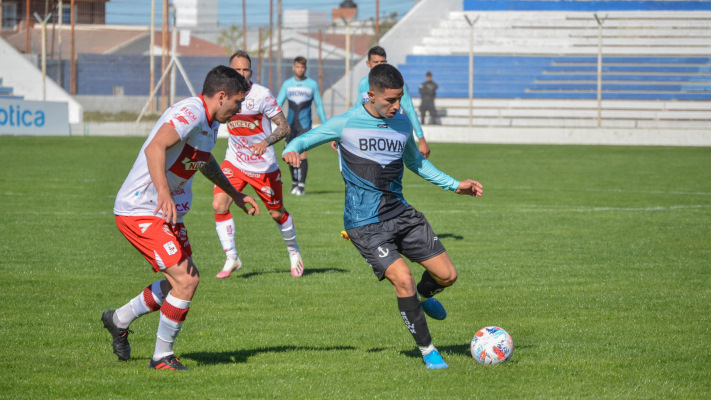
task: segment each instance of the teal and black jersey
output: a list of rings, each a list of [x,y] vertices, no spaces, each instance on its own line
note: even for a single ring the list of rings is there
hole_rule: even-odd
[[[312,125],[312,119],[311,110],[312,102],[315,104],[318,115],[322,123],[326,120],[326,118],[317,82],[312,79],[307,77],[303,80],[297,80],[294,76],[284,82],[277,96],[277,103],[280,107],[287,98],[289,105],[288,122],[290,126],[292,134],[298,135],[311,129]]]
[[[294,139],[286,146],[284,153],[293,151],[301,153],[319,145],[336,140],[339,144],[341,171],[346,187],[344,210],[344,227],[348,229],[390,219],[402,213],[408,206],[402,192],[402,179],[405,166],[423,178],[447,190],[456,190],[459,184],[455,179],[439,170],[420,154],[412,136],[412,128],[409,119],[398,113],[393,118],[387,119],[373,117],[362,105],[353,108],[342,115],[332,118],[320,126]]]
[[[418,138],[422,138],[424,135],[423,130],[416,114],[412,100],[408,90],[407,85],[403,86],[404,92],[400,102],[401,106],[401,111],[407,116],[411,123],[415,134]],[[364,104],[368,102],[369,98],[367,94],[369,90],[369,80],[367,75],[359,82],[358,98],[356,102],[356,106]]]

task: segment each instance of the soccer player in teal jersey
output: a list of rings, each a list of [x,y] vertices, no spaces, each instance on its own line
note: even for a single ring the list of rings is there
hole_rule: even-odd
[[[289,107],[288,121],[292,130],[286,138],[286,144],[300,135],[312,129],[311,107],[314,103],[321,123],[326,121],[325,113],[317,82],[305,75],[307,60],[300,56],[294,59],[293,71],[295,76],[284,82],[277,96],[277,103],[280,107],[287,98]],[[303,152],[301,156],[301,164],[299,168],[290,167],[292,179],[292,188],[290,193],[296,195],[303,195],[308,168],[307,153]]]
[[[419,142],[418,148],[420,152],[425,158],[429,158],[430,149],[424,137],[424,134],[413,105],[411,97],[406,84],[403,88],[404,93],[402,99],[400,100],[401,108],[409,119]],[[375,46],[368,50],[366,64],[370,69],[382,63],[387,63],[387,58],[385,50],[379,46]],[[369,89],[369,80],[367,75],[360,81],[358,91],[358,98],[356,101],[356,105],[364,104],[369,101],[368,93]]]
[[[352,109],[291,141],[282,154],[283,159],[292,166],[299,167],[300,153],[332,140],[338,142],[341,171],[345,184],[344,224],[351,241],[370,265],[379,280],[388,279],[395,288],[400,313],[420,350],[427,368],[436,369],[448,367],[433,344],[429,331],[425,314],[435,319],[445,319],[446,310],[433,296],[453,284],[457,278],[457,272],[444,248],[423,215],[407,203],[402,192],[402,178],[405,166],[420,176],[443,189],[477,197],[482,196],[482,185],[470,179],[459,181],[439,170],[419,153],[412,134],[412,127],[408,118],[398,113],[403,92],[404,81],[399,71],[391,65],[383,64],[370,69],[369,78],[368,102]],[[401,255],[423,266],[425,270],[417,286],[409,268]]]

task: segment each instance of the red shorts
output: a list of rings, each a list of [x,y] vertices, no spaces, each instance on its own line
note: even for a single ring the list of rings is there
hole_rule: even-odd
[[[249,184],[253,187],[255,191],[269,210],[278,210],[282,208],[283,204],[281,173],[279,169],[268,173],[252,173],[240,170],[228,161],[224,160],[221,166],[223,172],[227,177],[232,185],[240,192]],[[221,188],[214,186],[214,194],[225,193]]]
[[[182,222],[172,226],[161,218],[154,216],[123,216],[115,215],[116,224],[119,230],[126,238],[152,265],[154,272],[160,271],[177,264],[192,255],[191,248],[186,228]]]

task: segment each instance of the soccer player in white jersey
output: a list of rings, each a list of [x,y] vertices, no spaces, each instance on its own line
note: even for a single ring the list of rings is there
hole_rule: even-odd
[[[270,90],[263,86],[250,82],[250,88],[247,93],[240,112],[233,116],[225,125],[229,135],[227,152],[221,167],[234,187],[241,191],[247,184],[252,186],[265,205],[278,227],[286,244],[291,264],[291,274],[295,277],[302,276],[304,267],[299,247],[297,243],[293,219],[283,206],[282,181],[274,150],[272,145],[287,136],[290,131],[288,123]],[[215,215],[217,233],[226,256],[226,261],[222,270],[217,274],[217,278],[227,278],[235,271],[241,268],[242,264],[237,252],[235,241],[235,224],[229,209],[233,199],[220,188],[216,186],[214,190],[213,207]],[[250,57],[246,52],[239,50],[230,57],[230,66],[249,81],[252,74]],[[277,125],[272,133],[270,121]]]
[[[146,140],[132,168],[117,195],[114,208],[115,220],[120,231],[126,238],[152,265],[154,272],[162,272],[166,278],[149,284],[140,294],[118,309],[105,311],[102,315],[103,324],[112,335],[114,352],[122,362],[130,358],[131,347],[128,341],[129,325],[136,319],[151,312],[161,310],[154,353],[149,364],[149,368],[176,370],[187,369],[173,354],[173,345],[184,322],[199,281],[199,273],[192,259],[191,245],[182,219],[192,206],[192,178],[199,171],[228,194],[233,201],[247,214],[259,214],[259,208],[254,199],[241,193],[230,184],[211,153],[216,141],[219,123],[227,121],[237,112],[248,88],[247,80],[227,66],[217,66],[207,74],[201,95],[178,102],[164,112]]]
[[[284,150],[282,158],[291,165],[298,167],[300,160],[299,153],[334,140],[338,142],[341,171],[345,184],[344,224],[351,241],[372,268],[377,278],[390,280],[395,289],[400,314],[421,352],[427,369],[440,369],[448,367],[433,344],[425,315],[435,319],[445,319],[446,311],[440,302],[432,298],[457,280],[457,272],[445,250],[423,215],[405,201],[402,191],[402,179],[404,166],[434,184],[457,193],[477,197],[482,195],[482,184],[469,179],[458,181],[438,169],[420,154],[414,141],[410,121],[399,112],[404,83],[402,76],[396,68],[385,63],[372,68],[369,74],[369,101],[325,122],[320,126],[291,141]],[[417,285],[408,266],[401,254],[425,268],[420,281]]]

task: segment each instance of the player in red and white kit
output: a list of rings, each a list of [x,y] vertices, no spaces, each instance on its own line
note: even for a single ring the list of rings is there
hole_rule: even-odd
[[[251,82],[251,87],[247,94],[240,111],[225,124],[229,135],[228,146],[222,170],[236,189],[242,190],[247,184],[251,185],[264,203],[279,229],[287,246],[291,264],[291,272],[294,277],[302,276],[304,267],[299,247],[297,243],[293,220],[283,205],[281,172],[272,145],[289,134],[290,128],[276,100],[268,88]],[[232,199],[220,188],[215,186],[213,204],[217,233],[227,258],[223,269],[217,274],[217,278],[228,278],[232,272],[241,268],[242,264],[237,252],[234,239],[235,233],[235,224],[229,209]],[[250,57],[245,51],[238,51],[230,57],[230,67],[234,69],[249,81],[252,74]],[[277,126],[271,131],[271,121]]]
[[[227,121],[237,112],[248,88],[248,82],[231,68],[220,66],[211,70],[206,77],[201,95],[180,101],[164,112],[146,140],[129,174],[118,193],[114,208],[115,220],[120,231],[126,238],[152,265],[154,272],[162,272],[166,278],[148,285],[140,294],[118,309],[105,311],[102,315],[103,324],[112,335],[114,352],[122,362],[129,359],[131,348],[128,341],[129,325],[137,318],[154,311],[161,310],[155,350],[149,366],[155,369],[186,369],[174,355],[173,345],[184,322],[199,281],[199,273],[191,257],[191,248],[183,218],[192,206],[192,178],[198,170],[224,191],[247,214],[259,214],[259,208],[254,199],[241,193],[230,184],[211,152],[216,142],[219,124]]]

